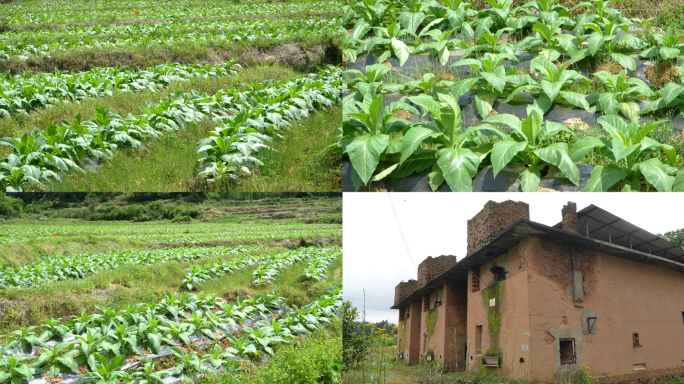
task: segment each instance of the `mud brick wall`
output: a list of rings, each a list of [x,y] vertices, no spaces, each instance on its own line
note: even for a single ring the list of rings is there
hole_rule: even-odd
[[[456,256],[442,255],[444,256],[430,257],[430,256],[420,263],[418,267],[418,287],[422,287],[428,282],[441,273],[445,271],[456,263]]]
[[[404,298],[415,291],[418,287],[417,281],[412,279],[406,282],[401,282],[395,287],[395,291],[394,304],[397,304]]]
[[[578,233],[578,229],[577,210],[576,203],[572,202],[568,202],[567,205],[563,206],[562,213],[562,229],[568,231],[575,232],[573,233]]]
[[[468,242],[467,253],[470,254],[484,245],[492,239],[498,234],[519,219],[529,219],[529,204],[522,202],[517,202],[509,200],[500,203],[492,201],[487,202],[482,210],[476,215],[468,221],[467,230]]]

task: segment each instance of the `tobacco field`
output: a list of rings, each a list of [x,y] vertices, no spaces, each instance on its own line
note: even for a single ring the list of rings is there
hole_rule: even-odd
[[[62,0],[48,3],[25,0],[0,5],[0,71],[5,72],[0,80],[0,189],[8,191],[220,191],[253,190],[264,191],[339,190],[341,147],[336,142],[342,98],[340,59],[342,5],[341,1],[177,1],[159,2],[143,1],[119,2]]]
[[[344,147],[344,190],[431,191],[661,191],[684,191],[684,146],[682,142],[684,96],[684,32],[681,23],[656,24],[659,19],[634,17],[617,9],[621,2],[606,0],[574,1],[543,0],[515,3],[511,0],[488,0],[476,7],[468,1],[448,0],[365,1],[344,6],[343,27],[349,32],[342,48],[346,65],[343,132],[340,139]]]
[[[0,336],[0,383],[122,383],[176,383],[203,380],[237,380],[241,382],[264,382],[260,375],[279,369],[279,352],[318,342],[324,333],[327,338],[342,343],[337,335],[342,304],[342,269],[341,224],[306,224],[301,220],[316,221],[341,204],[341,198],[232,204],[217,198],[198,202],[159,200],[136,204],[146,207],[162,204],[201,211],[195,220],[177,222],[167,219],[133,223],[115,220],[95,221],[63,218],[87,206],[77,202],[51,211],[49,218],[40,219],[30,212],[35,203],[24,205],[24,214],[2,220],[0,250]],[[339,383],[339,368],[330,360],[320,382]],[[112,200],[104,196],[94,210],[106,210],[107,206],[131,207],[125,198]],[[233,210],[240,210],[244,215],[236,219]]]

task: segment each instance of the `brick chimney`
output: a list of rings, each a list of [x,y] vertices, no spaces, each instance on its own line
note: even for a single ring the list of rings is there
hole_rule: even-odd
[[[418,282],[412,279],[407,282],[401,282],[395,287],[395,291],[394,304],[397,304],[404,298],[415,291],[418,287]]]
[[[468,241],[467,253],[469,254],[483,246],[498,234],[519,219],[529,219],[529,204],[522,202],[517,202],[509,200],[500,203],[492,201],[487,202],[481,211],[468,221],[467,231]]]
[[[562,229],[568,231],[575,232],[573,233],[578,233],[578,227],[577,210],[576,203],[572,202],[568,202],[567,205],[563,206],[562,211]]]
[[[433,257],[429,256],[418,265],[418,288],[423,286],[432,279],[452,266],[456,263],[456,256],[442,255],[444,256]]]

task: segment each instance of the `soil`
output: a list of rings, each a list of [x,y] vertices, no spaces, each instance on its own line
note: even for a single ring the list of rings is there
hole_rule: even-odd
[[[571,118],[564,121],[563,120],[563,124],[567,127],[575,127],[583,131],[585,131],[589,129],[589,125],[579,118]]]
[[[438,82],[444,80],[451,81],[455,81],[455,79],[454,75],[450,73],[443,72],[436,75],[436,79]]]
[[[392,67],[391,63],[390,63],[386,61],[387,62],[382,63],[382,64],[387,66],[391,68],[392,68]]]
[[[90,372],[90,371],[87,365],[85,364],[78,366],[78,373],[82,375],[84,375]]]
[[[140,361],[141,361],[141,357],[139,356],[128,356],[130,357],[126,358],[126,362],[130,364]]]
[[[51,384],[56,384],[62,382],[63,378],[62,379],[62,375],[58,375],[57,377],[53,378],[50,377],[49,373],[45,373],[45,374],[43,377],[44,380]]]
[[[168,356],[166,356],[159,359],[155,361],[155,372],[158,371],[164,370],[173,367],[175,364],[175,357],[172,355]]]
[[[225,338],[218,341],[219,346],[224,349],[229,347],[233,344],[229,339]]]
[[[393,114],[393,117],[399,118],[400,119],[409,120],[413,115],[409,112],[405,110],[399,110]]]
[[[604,71],[608,72],[614,75],[616,75],[620,73],[620,72],[625,69],[619,64],[611,61],[607,61],[596,67],[593,73]]]
[[[535,191],[538,192],[559,192],[553,189],[538,187],[539,188]]]
[[[656,63],[656,65],[649,67],[646,71],[646,76],[649,81],[659,88],[672,81],[676,81],[679,77],[679,72],[674,66],[670,66],[666,63],[662,62],[660,63]]]

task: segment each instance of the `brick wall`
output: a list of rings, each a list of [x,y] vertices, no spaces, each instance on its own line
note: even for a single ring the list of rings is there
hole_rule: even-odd
[[[487,202],[480,212],[468,221],[467,231],[468,239],[468,255],[488,242],[503,230],[511,225],[519,219],[529,219],[529,204],[522,202],[517,202],[508,200],[501,203],[491,201]]]
[[[562,213],[562,229],[576,233],[578,233],[578,229],[577,210],[576,203],[572,202],[568,202],[567,205],[563,206]]]
[[[421,262],[418,267],[418,287],[423,287],[428,282],[441,273],[445,271],[456,263],[456,256],[441,255],[443,256],[433,257],[430,256]]]
[[[418,287],[417,281],[412,279],[406,282],[401,282],[395,287],[395,291],[394,304],[397,304],[404,298],[415,291]]]
[[[469,293],[472,293],[477,292],[480,290],[479,286],[480,280],[479,269],[469,269],[468,272],[468,286],[467,288]]]

